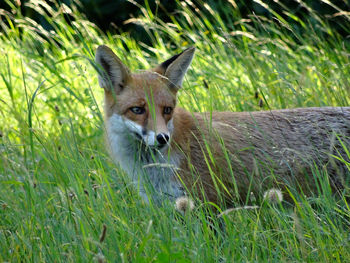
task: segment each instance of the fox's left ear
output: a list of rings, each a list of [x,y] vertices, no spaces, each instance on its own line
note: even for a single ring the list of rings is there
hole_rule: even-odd
[[[155,68],[155,71],[165,76],[169,81],[172,87],[176,89],[176,90],[180,89],[185,75],[190,65],[194,55],[195,51],[195,47],[192,47],[185,50],[181,53],[174,56],[164,62],[160,64],[159,64],[157,68]]]
[[[110,90],[113,89],[117,92],[121,91],[129,77],[129,70],[115,54],[110,48],[104,45],[102,45],[97,48],[95,60],[97,64],[102,68],[97,70],[99,75],[98,78],[100,86],[106,90]]]

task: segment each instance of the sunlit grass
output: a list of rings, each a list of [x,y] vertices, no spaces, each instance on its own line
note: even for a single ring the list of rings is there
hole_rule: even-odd
[[[331,32],[326,38],[315,32],[311,25],[304,23],[305,33],[297,33],[284,21],[272,23],[265,18],[251,17],[250,23],[237,17],[227,24],[206,4],[206,13],[189,8],[190,1],[182,1],[181,16],[173,17],[172,23],[166,24],[159,20],[147,9],[143,9],[144,16],[132,21],[143,24],[153,39],[153,47],[141,45],[126,35],[105,35],[75,10],[66,7],[55,10],[47,6],[48,14],[36,0],[28,3],[44,15],[55,30],[48,32],[19,13],[2,15],[2,31],[0,38],[0,124],[0,261],[97,261],[104,258],[108,261],[126,262],[177,261],[181,262],[286,261],[328,261],[343,262],[350,258],[349,241],[349,207],[345,198],[333,198],[326,181],[320,183],[319,197],[306,197],[295,195],[295,205],[266,205],[254,210],[241,209],[219,220],[208,218],[207,205],[197,204],[192,213],[180,215],[171,203],[160,207],[145,205],[122,172],[112,163],[104,145],[102,109],[103,91],[98,86],[97,75],[92,63],[96,47],[101,44],[108,44],[130,69],[146,69],[189,46],[196,45],[196,55],[179,96],[180,105],[191,111],[237,111],[316,106],[349,106],[350,99],[348,43],[325,25],[319,25],[326,32]],[[76,19],[69,24],[63,18],[63,13],[69,13]],[[101,240],[104,224],[106,228],[105,239]],[[227,9],[227,16],[237,11]]]

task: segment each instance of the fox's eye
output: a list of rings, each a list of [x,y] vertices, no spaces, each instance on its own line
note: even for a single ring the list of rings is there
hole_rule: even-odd
[[[144,114],[145,112],[145,108],[143,107],[131,107],[130,110],[135,114]]]
[[[163,113],[166,114],[170,114],[172,111],[172,107],[164,107]]]

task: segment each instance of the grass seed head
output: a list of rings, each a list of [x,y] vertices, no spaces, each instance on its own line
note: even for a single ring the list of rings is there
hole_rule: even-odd
[[[175,202],[175,206],[176,210],[177,210],[183,214],[188,213],[186,212],[191,212],[194,208],[194,202],[189,198],[185,196],[184,196],[177,198]]]
[[[105,257],[102,253],[98,253],[95,257],[96,262],[101,263],[107,262],[106,261]]]
[[[272,204],[276,204],[282,202],[283,200],[283,195],[281,191],[279,189],[271,188],[264,193],[263,198],[266,201]]]

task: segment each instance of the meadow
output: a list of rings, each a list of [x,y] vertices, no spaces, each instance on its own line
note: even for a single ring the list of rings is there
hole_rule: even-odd
[[[228,23],[203,1],[203,10],[193,9],[190,1],[182,1],[178,16],[172,16],[172,23],[163,23],[148,7],[141,7],[144,15],[126,22],[140,24],[145,28],[152,40],[151,46],[137,42],[124,33],[119,35],[105,34],[75,9],[64,5],[53,8],[39,0],[26,3],[44,16],[54,30],[48,31],[34,21],[23,16],[13,2],[13,13],[1,12],[0,55],[0,262],[261,262],[350,262],[350,209],[345,195],[337,196],[332,193],[326,179],[319,183],[319,192],[311,196],[294,195],[294,204],[262,205],[255,209],[240,209],[219,220],[208,208],[214,204],[206,203],[197,205],[192,213],[181,215],[170,202],[160,206],[145,204],[122,171],[112,162],[104,144],[103,105],[103,90],[99,87],[94,62],[94,53],[98,45],[105,44],[111,47],[129,68],[136,70],[149,68],[190,46],[197,46],[196,54],[179,95],[179,105],[191,111],[246,111],[319,106],[350,106],[350,64],[349,41],[335,32],[313,12],[310,19],[315,23],[302,21],[286,10],[285,14],[303,30],[297,30],[281,16],[276,15],[274,19],[252,15],[249,19],[240,19],[238,15]],[[227,18],[235,12],[233,8],[226,13]],[[322,170],[310,176],[322,177]],[[341,13],[349,19],[350,14]],[[72,19],[67,23],[67,14]]]

